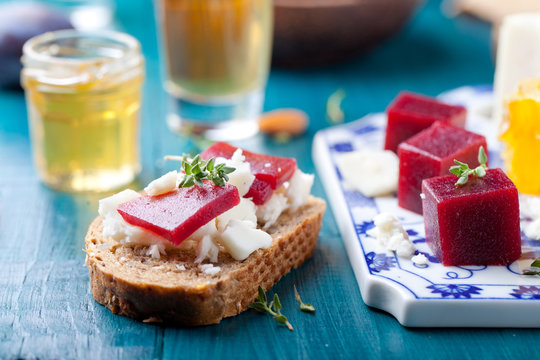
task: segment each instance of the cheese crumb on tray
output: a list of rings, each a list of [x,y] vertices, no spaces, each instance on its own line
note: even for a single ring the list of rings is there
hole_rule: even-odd
[[[393,215],[389,213],[380,213],[374,217],[374,221],[375,227],[367,231],[368,235],[378,240],[379,244],[389,251],[395,251],[399,257],[409,258],[414,254],[415,248],[409,238],[407,233],[397,218]]]
[[[366,149],[342,154],[336,160],[340,172],[347,184],[354,189],[359,191],[364,195],[370,197],[380,196],[389,194],[393,192],[397,189],[399,170],[399,162],[396,154],[388,150],[382,151]]]

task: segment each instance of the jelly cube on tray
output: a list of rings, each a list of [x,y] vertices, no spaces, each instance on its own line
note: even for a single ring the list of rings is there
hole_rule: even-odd
[[[540,161],[540,140],[539,136],[540,132],[540,78],[525,81],[521,83],[517,92],[507,101],[506,114],[502,124],[503,131],[500,137],[504,143],[505,147],[501,154],[504,160],[506,169],[509,177],[513,181],[520,192],[537,195],[540,195]]]
[[[398,145],[412,136],[429,127],[435,122],[440,121],[447,122],[459,127],[464,127],[466,119],[466,108],[459,106],[453,106],[442,103],[433,98],[409,92],[401,92],[387,108],[387,122],[385,142],[385,149],[393,151],[397,153]]]
[[[432,178],[424,180],[422,186],[422,191],[424,195],[423,204],[426,238],[426,242],[439,261],[446,266],[471,265],[507,265],[520,257],[521,253],[520,221],[519,214],[518,192],[514,185],[501,169],[488,169],[484,177],[480,178],[472,177],[462,186],[455,186],[457,177],[453,175]]]
[[[295,159],[254,153],[245,150],[241,153],[245,156],[245,161],[250,164],[252,174],[256,177],[248,192],[244,197],[251,198],[255,204],[260,205],[266,202],[271,196],[274,190],[290,179],[294,173],[297,167]],[[212,157],[222,157],[229,160],[238,148],[223,142],[218,142],[201,153],[201,158],[206,161]]]
[[[446,123],[438,122],[429,127],[401,144],[398,149],[399,161],[398,202],[399,206],[422,215],[422,202],[420,196],[423,179],[444,175],[448,175],[450,166],[454,165],[454,159],[467,163],[472,167],[479,166],[478,157],[480,145],[487,149],[485,137]]]
[[[240,198],[236,187],[227,183],[224,187],[217,186],[211,181],[206,180],[203,187],[194,186],[187,188],[178,188],[171,192],[156,196],[144,196],[119,205],[118,211],[125,221],[132,225],[139,226],[155,233],[170,241],[175,245],[179,245],[199,228],[226,211],[239,204]]]

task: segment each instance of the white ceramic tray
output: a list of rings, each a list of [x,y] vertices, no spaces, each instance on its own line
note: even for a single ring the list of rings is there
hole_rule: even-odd
[[[520,275],[540,253],[540,241],[531,240],[522,235],[523,257],[509,266],[469,266],[445,267],[439,264],[425,243],[423,218],[415,213],[399,208],[395,197],[369,198],[345,187],[336,165],[336,155],[366,147],[382,149],[386,119],[384,114],[371,114],[357,121],[323,130],[316,134],[313,146],[313,159],[327,193],[329,201],[345,244],[365,304],[390,312],[403,326],[420,327],[540,327],[540,277]],[[461,88],[441,95],[441,100],[466,106],[469,111],[467,128],[486,135],[490,152],[490,166],[494,167],[500,164],[499,152],[500,146],[490,131],[493,127],[488,117],[492,91],[488,86]],[[417,249],[429,258],[428,264],[420,266],[386,251],[373,239],[365,234],[373,225],[373,217],[380,212],[391,212],[399,217]]]

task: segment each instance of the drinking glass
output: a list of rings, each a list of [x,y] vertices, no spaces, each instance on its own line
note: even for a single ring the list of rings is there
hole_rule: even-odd
[[[272,0],[155,0],[161,44],[161,55],[165,69],[164,80],[165,88],[170,96],[170,107],[167,119],[170,128],[176,131],[200,135],[215,140],[229,140],[249,137],[258,131],[257,120],[262,109],[264,90],[269,68],[271,48],[273,17]]]

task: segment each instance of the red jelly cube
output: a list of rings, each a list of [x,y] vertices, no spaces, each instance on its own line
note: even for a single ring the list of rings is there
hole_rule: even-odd
[[[427,243],[439,261],[446,266],[469,265],[507,265],[520,257],[521,251],[520,225],[518,195],[516,187],[501,169],[489,169],[483,178],[470,177],[465,185],[456,188],[455,183],[458,178],[453,175],[432,178],[424,180],[422,187],[424,197],[424,218]]]
[[[393,151],[397,153],[398,145],[412,136],[429,127],[435,122],[440,121],[447,122],[459,127],[464,127],[466,118],[466,108],[459,106],[453,106],[442,103],[433,98],[422,95],[406,92],[401,92],[387,108],[387,124],[385,142],[385,149]]]
[[[210,181],[204,181],[203,189],[196,186],[185,188],[179,188],[171,192],[157,196],[144,196],[122,204],[118,207],[118,211],[127,223],[144,228],[153,232],[172,242],[174,245],[178,245],[199,228],[214,218],[240,203],[240,198],[236,187],[227,183],[224,188],[217,186]]]
[[[243,150],[246,162],[250,164],[252,173],[256,177],[249,191],[244,197],[251,198],[255,204],[260,205],[267,201],[275,190],[292,177],[297,167],[295,159],[259,154]],[[207,160],[213,157],[223,157],[229,160],[238,148],[223,142],[218,142],[211,146],[201,154],[202,159]]]
[[[422,214],[422,202],[420,197],[422,180],[428,178],[449,174],[449,169],[454,163],[454,159],[467,163],[472,168],[479,166],[478,155],[480,145],[487,149],[485,137],[445,123],[439,122],[429,128],[400,144],[398,152],[399,160],[398,203],[400,207]]]

